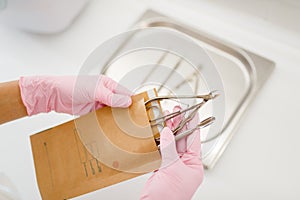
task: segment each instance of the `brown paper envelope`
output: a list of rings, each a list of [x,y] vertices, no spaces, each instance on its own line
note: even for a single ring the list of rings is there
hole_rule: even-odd
[[[136,95],[132,97],[133,101],[132,105],[127,109],[105,107],[71,121],[30,136],[35,166],[36,176],[40,192],[43,199],[48,200],[54,200],[67,199],[87,193],[141,175],[159,168],[161,161],[161,157],[152,135],[158,133],[157,128],[151,128],[149,121],[149,117],[154,114],[145,110],[144,102],[149,98],[146,92]]]

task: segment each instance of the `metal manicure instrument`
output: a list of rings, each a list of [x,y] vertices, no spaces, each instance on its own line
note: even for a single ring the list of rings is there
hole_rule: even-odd
[[[147,110],[155,108],[158,108],[158,104],[153,104],[153,102],[162,101],[162,100],[183,99],[202,99],[202,101],[201,102],[184,109],[165,115],[161,115],[153,119],[148,120],[150,121],[151,126],[159,126],[164,127],[166,121],[180,115],[185,114],[189,111],[190,111],[187,115],[178,125],[174,130],[172,130],[175,136],[175,140],[179,140],[182,138],[187,136],[192,133],[196,130],[210,125],[214,122],[215,118],[216,117],[209,117],[202,121],[195,127],[193,129],[187,130],[181,133],[179,133],[186,124],[196,115],[199,109],[209,101],[214,99],[220,95],[217,91],[213,91],[209,93],[204,95],[193,95],[163,96],[155,97],[148,99],[150,100],[145,101],[145,105]],[[159,138],[156,138],[156,142],[159,143]]]
[[[210,125],[214,122],[215,118],[216,117],[209,117],[205,119],[198,124],[195,128],[187,130],[183,132],[176,135],[175,136],[175,141],[178,141],[185,137],[189,136],[191,134],[198,129],[201,129],[206,127]],[[160,147],[160,145],[157,146]]]

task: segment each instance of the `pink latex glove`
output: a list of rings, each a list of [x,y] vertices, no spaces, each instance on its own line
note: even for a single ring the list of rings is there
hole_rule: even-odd
[[[113,107],[128,107],[131,103],[131,92],[108,77],[103,75],[95,76],[86,76],[39,76],[21,77],[19,81],[19,85],[23,102],[27,110],[29,116],[39,113],[53,111],[61,113],[65,113],[78,115],[82,115],[107,105]]]
[[[177,126],[182,117],[180,116],[171,121],[166,122],[168,127],[164,128],[161,134],[160,146],[162,158],[162,163],[160,169],[154,172],[154,173],[148,180],[142,192],[141,199],[144,200],[159,200],[163,199],[176,200],[190,200],[201,183],[203,179],[203,166],[200,159],[201,149],[200,134],[199,130],[196,131],[188,137],[182,139],[176,143],[172,131],[170,130]],[[189,123],[186,128],[189,129],[194,128],[199,122],[198,116],[195,116]],[[181,107],[175,107],[173,111],[177,111]]]

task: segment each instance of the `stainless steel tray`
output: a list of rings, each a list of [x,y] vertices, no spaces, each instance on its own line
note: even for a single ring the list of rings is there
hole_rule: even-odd
[[[202,147],[202,160],[206,169],[211,169],[216,163],[229,143],[235,132],[243,115],[249,106],[251,101],[255,98],[261,87],[268,78],[275,66],[273,62],[269,60],[220,39],[202,31],[198,30],[151,10],[147,10],[134,24],[132,28],[137,29],[151,27],[160,27],[166,29],[170,29],[185,35],[192,39],[195,43],[204,48],[207,53],[215,65],[223,83],[225,100],[225,118],[220,132],[216,132],[216,134],[208,140],[203,140]],[[188,66],[183,63],[179,64],[177,57],[170,54],[165,58],[164,54],[150,51],[146,49],[142,55],[139,51],[132,53],[122,57],[118,57],[118,60],[114,62],[114,57],[122,52],[126,46],[130,46],[131,42],[138,38],[137,32],[131,32],[129,37],[125,37],[121,40],[114,43],[113,51],[110,51],[102,66],[111,66],[100,73],[104,73],[117,80],[121,78],[120,74],[130,71],[133,66],[140,66],[154,59],[157,65],[159,63],[171,67],[173,71],[179,69],[177,65],[181,66],[181,73],[190,72]],[[143,76],[147,77],[151,76],[157,79],[165,76],[164,73],[155,74],[153,75],[151,71],[147,72],[148,68],[131,79],[137,79]],[[201,92],[198,86],[202,84],[196,83],[193,91],[197,93]],[[196,82],[202,82],[204,77],[196,78]],[[174,77],[166,76],[171,82],[175,81]],[[157,90],[166,85],[163,80]],[[143,84],[140,84],[142,91],[146,89]],[[208,110],[201,114],[210,114]],[[164,92],[159,93],[162,96]]]

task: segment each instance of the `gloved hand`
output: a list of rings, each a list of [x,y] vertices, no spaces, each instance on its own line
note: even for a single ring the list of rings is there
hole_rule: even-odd
[[[160,169],[154,172],[154,173],[148,180],[142,192],[141,200],[158,200],[162,199],[177,200],[190,200],[193,196],[198,187],[202,183],[203,177],[203,166],[200,159],[201,149],[200,134],[199,130],[196,131],[189,136],[178,141],[176,145],[172,131],[170,130],[177,126],[183,116],[178,116],[172,120],[174,121],[168,120],[167,125],[168,127],[164,128],[161,134],[160,144],[160,148],[162,159],[162,163]],[[186,128],[189,129],[194,128],[199,122],[198,116],[195,116],[189,123]],[[181,108],[175,107],[174,112]]]
[[[40,76],[20,77],[19,84],[22,100],[27,110],[29,116],[39,113],[53,111],[64,113],[79,115],[82,115],[107,105],[113,107],[128,107],[131,103],[131,92],[108,77],[103,75],[93,76],[83,75],[85,76]]]

